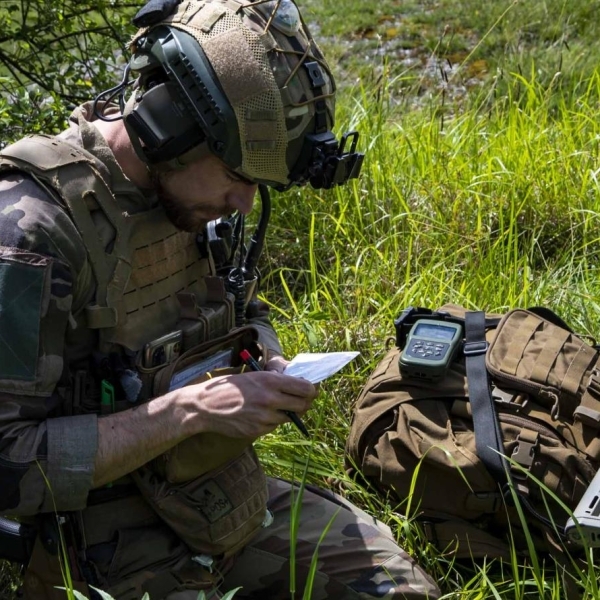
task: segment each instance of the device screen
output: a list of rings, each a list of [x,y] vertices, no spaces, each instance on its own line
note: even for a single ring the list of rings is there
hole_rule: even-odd
[[[457,330],[454,328],[424,323],[419,323],[414,332],[414,336],[419,336],[444,340],[452,340],[455,335]]]

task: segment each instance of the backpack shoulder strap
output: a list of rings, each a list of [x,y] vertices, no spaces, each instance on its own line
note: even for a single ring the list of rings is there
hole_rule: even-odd
[[[488,343],[485,337],[485,330],[486,320],[484,311],[466,312],[465,319],[465,337],[464,352],[475,436],[477,453],[479,457],[497,481],[503,485],[508,481],[509,473],[504,456],[502,437],[490,389],[485,360]]]
[[[130,262],[126,256],[122,256],[124,249],[123,244],[118,244],[109,254],[104,247],[93,220],[88,202],[100,208],[119,233],[119,240],[126,239],[128,235],[123,235],[125,224],[115,198],[96,166],[95,158],[85,150],[61,138],[42,135],[34,135],[25,137],[0,152],[0,165],[4,168],[18,169],[36,176],[54,189],[64,203],[77,229],[84,240],[96,282],[96,304],[85,308],[89,326],[93,328],[106,328],[115,326],[118,318],[117,308],[111,303],[108,291],[115,279],[126,282],[126,277],[118,276],[119,266]]]
[[[92,163],[91,158],[81,149],[59,138],[38,134],[24,137],[0,151],[0,157],[3,169],[9,167],[27,169],[27,165],[43,171],[50,171],[71,164],[82,162]]]

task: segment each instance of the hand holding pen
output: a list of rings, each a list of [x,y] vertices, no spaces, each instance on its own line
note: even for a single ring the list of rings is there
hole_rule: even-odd
[[[306,438],[311,437],[305,425],[295,412],[286,410],[282,410]],[[240,356],[243,362],[253,371],[261,371],[262,369],[260,365],[252,356],[248,350],[245,349],[240,352]]]

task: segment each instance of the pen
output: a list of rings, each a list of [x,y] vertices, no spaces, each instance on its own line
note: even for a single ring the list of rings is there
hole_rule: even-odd
[[[304,424],[295,412],[286,410],[283,411],[306,438],[309,438],[310,436],[309,432]],[[262,369],[258,362],[252,357],[248,350],[245,349],[240,352],[240,356],[245,364],[249,366],[253,371],[261,371]]]

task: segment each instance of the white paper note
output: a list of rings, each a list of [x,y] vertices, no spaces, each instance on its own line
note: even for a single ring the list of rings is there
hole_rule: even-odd
[[[352,352],[312,353],[301,353],[296,355],[284,370],[284,374],[306,379],[314,384],[323,381],[341,369],[361,353],[354,351]]]

